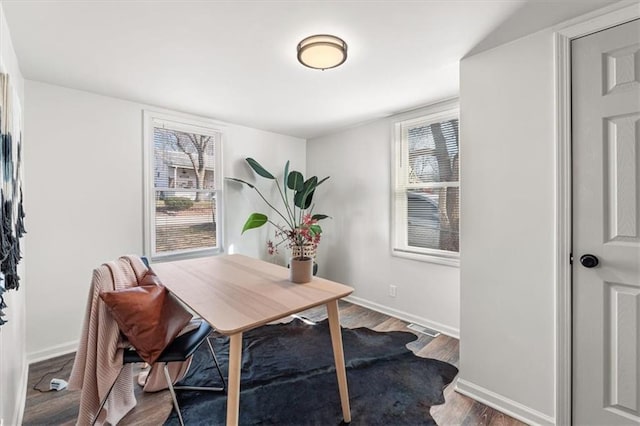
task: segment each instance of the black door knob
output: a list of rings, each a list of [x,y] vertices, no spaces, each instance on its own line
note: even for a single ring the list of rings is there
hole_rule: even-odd
[[[599,263],[599,261],[597,257],[591,254],[585,254],[580,257],[580,262],[583,266],[587,268],[591,268],[596,267]]]

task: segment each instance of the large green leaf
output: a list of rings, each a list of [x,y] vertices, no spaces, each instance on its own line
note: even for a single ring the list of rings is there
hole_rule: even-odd
[[[287,185],[289,189],[296,191],[302,191],[304,186],[304,180],[303,176],[300,172],[296,171],[291,171],[291,172],[288,177],[287,181]]]
[[[312,217],[312,219],[319,221],[324,219],[329,218],[329,216],[324,214],[314,214]]]
[[[304,202],[304,206],[303,209],[307,209],[311,207],[312,202],[315,191],[314,189],[313,191],[309,192]]]
[[[312,234],[315,235],[321,234],[322,230],[320,226],[318,225],[313,225],[309,228]]]
[[[317,185],[318,180],[316,176],[314,176],[305,181],[302,190],[296,192],[294,198],[294,204],[298,207],[302,209],[306,209],[310,207],[312,200],[314,191]]]
[[[286,193],[287,185],[289,173],[289,168],[290,162],[288,159],[285,165],[283,180],[283,189],[286,195]]]
[[[252,213],[249,217],[245,223],[243,227],[242,232],[243,233],[248,230],[260,227],[267,223],[268,219],[266,215],[259,213]]]
[[[243,180],[237,178],[227,177],[224,179],[231,181],[238,182],[242,184],[244,184],[250,187],[250,188],[254,188],[254,185],[250,183]]]
[[[274,180],[276,178],[269,172],[260,165],[257,161],[250,157],[245,159],[247,162],[253,170],[259,175],[265,178]]]
[[[316,187],[318,186],[330,178],[330,176],[328,176],[324,178],[317,183]]]

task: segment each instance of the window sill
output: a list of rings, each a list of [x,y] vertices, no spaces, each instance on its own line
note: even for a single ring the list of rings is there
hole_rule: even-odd
[[[394,249],[392,249],[392,256],[397,257],[413,260],[444,265],[454,267],[460,267],[460,262],[459,255],[451,256],[443,256],[405,251]]]
[[[223,253],[223,251],[220,247],[215,249],[211,249],[195,250],[183,252],[179,252],[166,254],[157,254],[154,256],[149,256],[151,263],[159,263],[173,261],[190,259],[213,256],[218,255]]]

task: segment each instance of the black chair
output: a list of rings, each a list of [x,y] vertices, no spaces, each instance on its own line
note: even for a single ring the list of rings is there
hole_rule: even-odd
[[[202,320],[200,326],[196,329],[179,336],[165,349],[155,363],[163,363],[164,374],[172,397],[173,403],[179,418],[180,424],[184,426],[182,415],[177,400],[175,390],[207,391],[226,392],[226,384],[220,368],[212,345],[209,336],[213,329],[208,323]],[[168,362],[179,362],[186,361],[206,340],[211,354],[222,383],[222,387],[175,386],[173,385],[167,365]],[[145,362],[133,348],[124,350],[123,365],[123,369],[126,364]],[[113,388],[113,384],[111,388],[103,400],[92,424],[94,424],[103,408]]]

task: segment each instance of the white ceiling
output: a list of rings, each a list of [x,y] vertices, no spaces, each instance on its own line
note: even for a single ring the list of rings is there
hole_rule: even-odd
[[[176,1],[29,1],[2,1],[15,48],[25,78],[93,92],[304,138],[310,138],[361,122],[385,116],[458,95],[458,61],[471,50],[484,49],[607,4],[610,0],[561,1],[479,0],[457,1]],[[305,68],[296,61],[296,45],[302,38],[317,33],[331,33],[343,38],[349,45],[349,56],[345,64],[337,69],[322,71]]]

